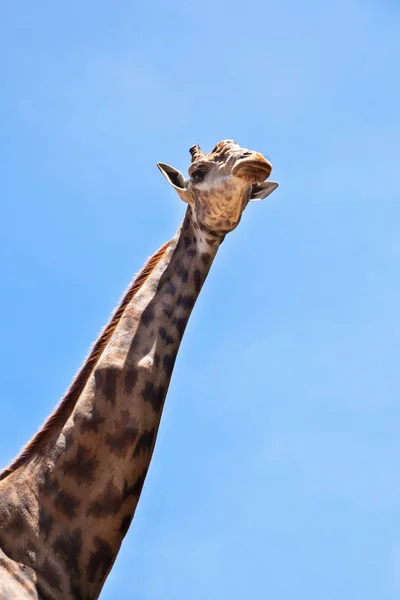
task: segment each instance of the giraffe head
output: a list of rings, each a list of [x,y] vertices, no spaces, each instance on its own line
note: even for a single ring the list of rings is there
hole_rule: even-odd
[[[190,149],[192,160],[189,170],[189,179],[185,178],[181,172],[164,163],[158,163],[158,167],[169,183],[174,187],[181,199],[190,204],[193,210],[199,226],[209,232],[219,235],[224,235],[235,228],[239,222],[243,211],[250,200],[261,200],[275,190],[279,184],[265,181],[270,175],[272,168],[271,163],[259,153],[242,148],[234,140],[226,140],[218,143],[210,154],[206,154],[196,145]]]

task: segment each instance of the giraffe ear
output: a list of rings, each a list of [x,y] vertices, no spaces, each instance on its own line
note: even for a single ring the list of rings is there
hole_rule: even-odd
[[[183,201],[188,202],[188,183],[181,172],[170,166],[164,163],[157,163],[157,166],[168,182],[175,189],[179,196]]]
[[[278,187],[278,183],[270,181],[261,183],[257,183],[252,186],[250,201],[259,201],[264,199],[270,194]]]

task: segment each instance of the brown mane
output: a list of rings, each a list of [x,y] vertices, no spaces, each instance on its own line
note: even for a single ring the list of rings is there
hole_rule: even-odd
[[[31,459],[35,453],[45,445],[48,434],[65,423],[71,414],[80,395],[99,358],[107,345],[119,322],[125,308],[145,282],[160,260],[171,243],[167,242],[151,257],[133,281],[110,320],[95,343],[89,355],[76,376],[67,392],[55,410],[45,422],[42,427],[9,466],[0,473],[0,481]]]

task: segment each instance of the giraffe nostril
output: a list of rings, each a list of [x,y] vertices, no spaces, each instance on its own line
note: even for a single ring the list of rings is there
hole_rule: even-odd
[[[250,151],[245,151],[241,153],[240,156],[242,158],[248,157],[252,156],[253,153]]]

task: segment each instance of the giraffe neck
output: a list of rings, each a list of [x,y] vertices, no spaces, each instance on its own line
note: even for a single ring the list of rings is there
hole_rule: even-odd
[[[97,598],[116,556],[133,517],[152,456],[165,398],[182,337],[193,307],[221,241],[201,232],[189,207],[184,221],[165,253],[145,283],[126,307],[118,324],[87,382],[69,418],[52,443],[27,464],[8,477],[13,487],[17,515],[24,511],[18,523],[7,522],[3,532],[2,546],[13,558],[34,568],[44,595],[49,598]]]

